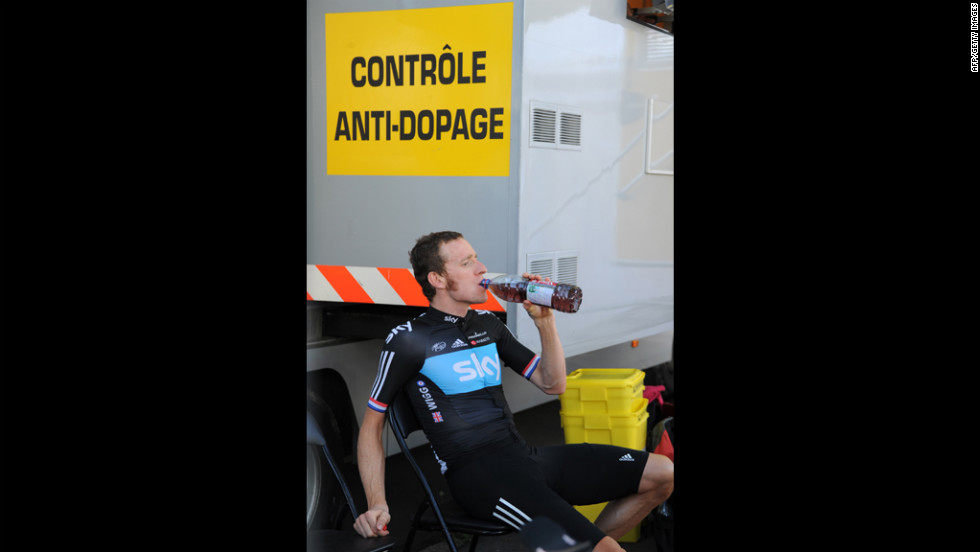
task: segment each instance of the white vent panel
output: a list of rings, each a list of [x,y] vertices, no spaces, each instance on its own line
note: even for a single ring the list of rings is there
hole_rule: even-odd
[[[527,262],[528,272],[553,279],[552,281],[560,283],[577,284],[578,251],[552,251],[527,255]]]
[[[581,151],[582,147],[583,115],[583,109],[533,101],[530,104],[530,147],[572,150]]]
[[[577,256],[564,256],[556,258],[556,265],[557,271],[554,280],[561,283],[577,284]]]
[[[553,255],[547,253],[541,254],[528,255],[527,272],[540,275],[542,277],[548,277],[554,279],[555,273]]]
[[[561,113],[560,120],[561,121],[559,139],[559,145],[580,148],[581,144],[581,115],[572,113]]]
[[[532,108],[532,124],[531,137],[532,145],[539,144],[553,145],[555,143],[557,114],[555,111],[542,108]]]

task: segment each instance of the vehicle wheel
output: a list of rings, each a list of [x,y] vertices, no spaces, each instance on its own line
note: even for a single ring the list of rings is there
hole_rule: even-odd
[[[327,369],[308,372],[307,391],[307,408],[318,424],[343,471],[356,473],[354,465],[356,454],[356,420],[346,384],[336,371]],[[335,529],[347,520],[353,524],[342,492],[332,471],[318,447],[310,447],[307,458],[308,482],[308,530]],[[347,477],[348,486],[355,493],[354,483],[359,483],[355,477]]]
[[[323,483],[321,459],[316,447],[312,445],[308,445],[307,462],[307,528],[309,532],[313,527],[315,514],[319,505],[320,497],[320,490]]]

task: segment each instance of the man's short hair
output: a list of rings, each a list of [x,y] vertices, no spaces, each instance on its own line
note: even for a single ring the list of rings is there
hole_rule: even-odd
[[[445,275],[445,259],[440,256],[440,247],[444,243],[464,238],[461,233],[453,231],[439,231],[420,237],[409,254],[416,281],[420,284],[424,294],[430,302],[435,294],[435,290],[428,280],[428,273],[433,272]]]

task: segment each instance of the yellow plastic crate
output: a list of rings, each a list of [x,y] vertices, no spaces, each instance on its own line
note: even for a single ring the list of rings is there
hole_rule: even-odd
[[[573,507],[591,521],[589,522],[594,522],[605,507],[607,502],[597,504],[577,506]],[[642,523],[639,523],[618,540],[620,542],[638,542],[640,536]]]
[[[584,443],[608,444],[640,450],[646,450],[646,433],[648,417],[647,408],[649,401],[643,397],[644,373],[637,369],[618,369],[590,368],[576,370],[567,376],[565,393],[560,395],[561,407],[560,415],[566,443]],[[608,503],[604,502],[599,504],[575,506],[576,510],[593,522]],[[638,542],[642,525],[638,524],[618,540],[621,542]]]
[[[644,373],[638,369],[596,368],[582,368],[574,371],[566,377],[566,391],[560,395],[561,411],[572,415],[591,414],[622,414],[631,413],[634,399],[643,397],[644,383]]]
[[[576,415],[560,411],[561,421],[566,443],[585,443],[608,444],[640,450],[646,450],[646,436],[647,422],[649,415],[647,409],[648,402],[647,398],[632,399],[632,407],[628,414],[586,414]]]

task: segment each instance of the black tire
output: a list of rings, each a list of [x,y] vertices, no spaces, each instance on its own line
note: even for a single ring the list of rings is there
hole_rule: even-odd
[[[308,531],[313,528],[315,515],[319,506],[321,490],[323,484],[321,459],[316,447],[312,445],[308,445],[307,460],[307,525]]]
[[[307,373],[307,408],[319,425],[331,451],[336,453],[336,459],[345,475],[345,479],[356,500],[359,495],[363,495],[356,469],[356,446],[357,424],[347,387],[340,375],[334,370],[325,369]],[[346,519],[348,523],[353,523],[339,486],[333,473],[318,447],[313,447],[313,451],[308,451],[308,507],[307,522],[308,530],[329,529],[339,529]]]

